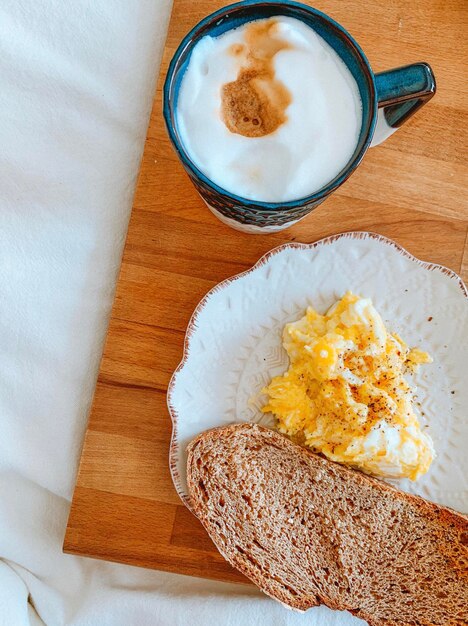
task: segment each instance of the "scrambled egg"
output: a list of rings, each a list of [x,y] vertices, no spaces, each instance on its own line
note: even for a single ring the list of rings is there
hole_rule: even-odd
[[[416,348],[410,349],[396,333],[389,333],[371,301],[348,292],[322,316],[310,307],[303,318],[284,327],[283,344],[290,358],[290,368],[281,376],[275,377],[263,391],[269,397],[263,412],[271,412],[277,417],[279,430],[335,461],[355,467],[373,475],[396,478],[405,477],[415,480],[427,471],[435,455],[431,438],[423,432],[412,405],[412,389],[404,377],[404,373],[414,373],[420,364],[433,362],[428,354]]]

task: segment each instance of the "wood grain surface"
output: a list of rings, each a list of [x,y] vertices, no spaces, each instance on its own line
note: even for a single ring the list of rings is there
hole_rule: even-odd
[[[246,581],[221,558],[200,524],[181,503],[172,484],[167,461],[172,426],[166,407],[165,393],[172,372],[181,358],[185,329],[192,312],[203,295],[218,282],[248,268],[268,249],[287,241],[312,242],[324,236],[348,230],[370,230],[391,237],[421,259],[445,265],[468,277],[467,227],[468,127],[466,71],[468,14],[464,0],[368,0],[318,0],[313,5],[338,20],[360,42],[375,71],[423,60],[432,64],[439,88],[434,99],[383,145],[369,151],[359,169],[343,187],[301,223],[280,234],[260,236],[248,235],[233,231],[219,222],[205,207],[179,163],[167,137],[161,114],[161,87],[169,61],[182,37],[197,21],[225,3],[209,0],[175,0],[160,76],[149,126],[120,274],[64,544],[67,552],[142,566],[231,581]]]

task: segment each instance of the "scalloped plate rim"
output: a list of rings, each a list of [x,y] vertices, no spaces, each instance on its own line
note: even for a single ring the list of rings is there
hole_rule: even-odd
[[[222,281],[209,290],[196,306],[188,323],[184,338],[183,353],[181,360],[174,371],[169,382],[166,395],[167,405],[172,424],[172,429],[169,453],[169,467],[173,483],[179,496],[187,508],[191,510],[189,497],[182,491],[179,472],[177,466],[177,456],[179,444],[177,440],[178,421],[179,417],[172,400],[172,396],[179,373],[183,370],[189,356],[191,337],[196,327],[197,319],[211,297],[219,291],[225,288],[231,283],[246,276],[267,263],[270,259],[286,249],[312,249],[331,244],[340,239],[344,238],[361,240],[373,239],[391,247],[414,263],[429,271],[439,271],[450,279],[456,281],[463,295],[468,299],[468,287],[456,272],[442,265],[424,261],[411,254],[407,249],[391,239],[373,231],[348,231],[328,236],[311,243],[289,242],[277,246],[263,254],[255,264],[246,270]]]

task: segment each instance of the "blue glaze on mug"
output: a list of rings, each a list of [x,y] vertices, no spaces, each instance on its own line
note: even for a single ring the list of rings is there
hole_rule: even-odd
[[[375,76],[366,57],[358,44],[344,28],[320,11],[291,0],[263,2],[256,0],[246,0],[223,8],[208,16],[193,28],[181,42],[169,66],[164,88],[164,98],[163,113],[170,138],[184,167],[198,191],[208,205],[219,218],[235,227],[252,232],[267,232],[284,228],[308,214],[343,183],[356,169],[371,144],[377,120],[378,107],[389,105],[384,111],[389,126],[396,126],[403,122],[435,92],[435,84],[430,67],[426,64],[401,68]],[[181,83],[194,47],[202,37],[208,35],[215,37],[249,22],[281,15],[299,19],[318,33],[335,51],[348,67],[357,83],[362,103],[362,123],[359,138],[353,155],[345,168],[325,186],[308,196],[287,202],[275,203],[250,200],[224,190],[206,176],[189,157],[179,136],[176,119],[177,102]],[[404,85],[404,95],[398,87]]]
[[[379,107],[383,107],[386,121],[392,127],[399,127],[406,121],[434,95],[436,90],[435,78],[431,68],[427,63],[416,63],[376,74],[374,78],[378,95]]]

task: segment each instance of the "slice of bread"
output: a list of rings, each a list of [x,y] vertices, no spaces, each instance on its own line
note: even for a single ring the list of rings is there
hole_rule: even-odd
[[[468,518],[451,510],[399,491],[381,481],[331,462],[296,445],[277,432],[252,424],[239,424],[206,431],[189,444],[187,475],[192,507],[223,556],[269,595],[292,608],[303,610],[322,603],[334,609],[348,610],[373,626],[468,625]]]

